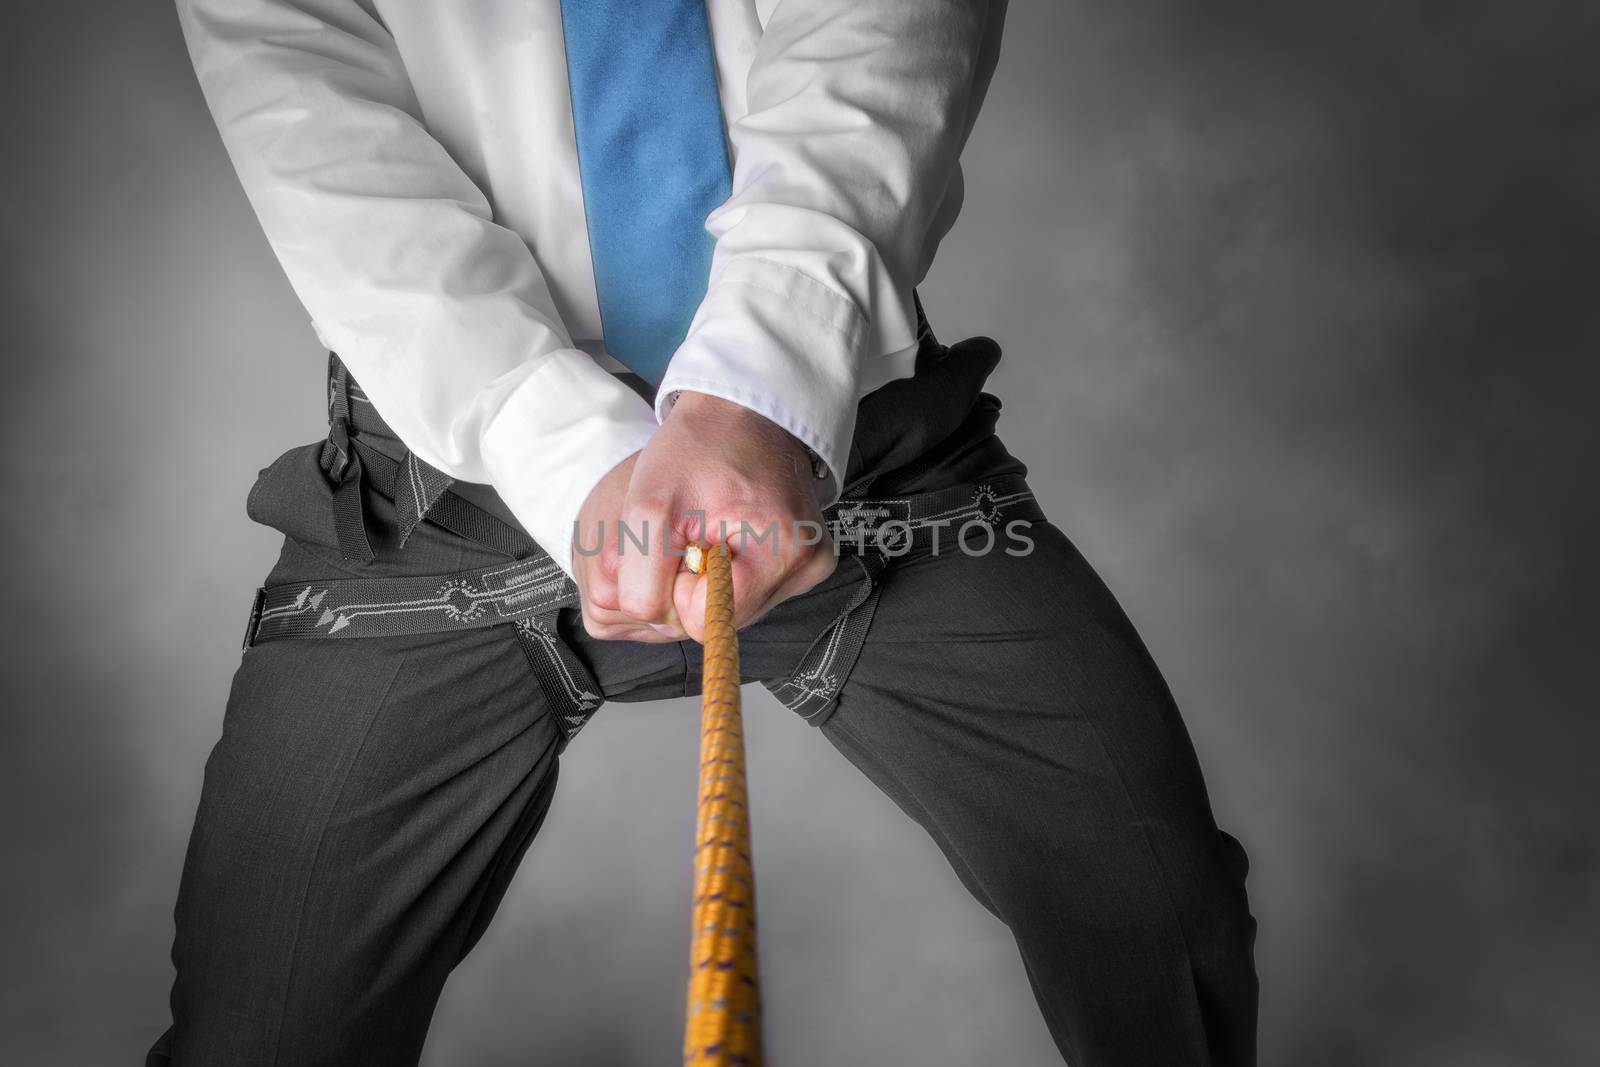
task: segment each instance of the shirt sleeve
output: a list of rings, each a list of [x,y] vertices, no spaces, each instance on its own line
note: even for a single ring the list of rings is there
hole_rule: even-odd
[[[517,519],[569,574],[573,523],[588,492],[606,471],[644,445],[658,420],[648,404],[571,343],[532,252],[520,235],[495,222],[486,196],[428,130],[395,43],[382,22],[357,0],[177,0],[180,19],[198,80],[239,178],[273,250],[323,342],[336,351],[401,440],[422,459],[458,479],[494,484]]]
[[[826,504],[840,492],[852,437],[864,360],[906,349],[917,342],[912,288],[924,275],[940,236],[937,223],[960,193],[958,160],[997,61],[1005,0],[781,0],[770,15],[756,49],[746,87],[747,113],[729,126],[734,158],[731,196],[706,219],[715,242],[707,292],[667,370],[656,403],[663,419],[679,389],[716,395],[756,411],[780,425],[817,453],[830,468]]]

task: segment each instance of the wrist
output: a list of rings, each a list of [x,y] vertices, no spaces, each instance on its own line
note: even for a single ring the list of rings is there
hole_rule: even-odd
[[[810,480],[819,481],[828,478],[828,467],[818,454],[803,441],[769,418],[745,406],[715,395],[687,390],[676,390],[669,399],[668,418],[682,418],[706,423],[717,428],[737,429],[744,427],[780,442],[795,460],[799,470],[809,472]]]

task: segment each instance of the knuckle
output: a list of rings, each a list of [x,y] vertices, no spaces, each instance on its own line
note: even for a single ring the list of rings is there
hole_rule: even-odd
[[[618,595],[618,588],[615,582],[599,583],[589,591],[585,598],[585,603],[587,608],[613,612],[619,610]]]
[[[642,620],[653,620],[662,613],[662,598],[657,590],[647,585],[631,585],[619,591],[616,610],[629,617]]]
[[[637,514],[656,514],[665,510],[671,504],[672,494],[657,481],[633,489],[628,495],[624,509],[624,513]]]
[[[608,641],[627,637],[630,631],[630,627],[608,622],[604,622],[586,616],[584,622],[586,632],[592,639]]]
[[[652,492],[647,492],[630,497],[622,512],[621,521],[637,534],[642,533],[646,527],[653,529],[660,523],[670,506],[670,502],[664,495]]]

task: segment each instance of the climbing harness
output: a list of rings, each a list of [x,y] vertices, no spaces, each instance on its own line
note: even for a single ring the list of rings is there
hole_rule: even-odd
[[[416,576],[336,577],[263,585],[256,590],[243,641],[245,648],[281,639],[343,639],[443,632],[510,624],[551,708],[565,747],[603,701],[598,684],[557,631],[559,612],[580,603],[576,585],[529,535],[455,492],[452,479],[408,452],[400,461],[368,443],[350,424],[351,381],[341,361],[330,352],[328,439],[285,454],[280,464],[312,449],[332,491],[333,528],[341,555],[359,565],[374,559],[363,516],[362,493],[371,490],[394,502],[401,545],[424,519],[491,551],[501,562],[460,572]],[[824,527],[841,557],[849,557],[861,571],[861,583],[832,622],[812,643],[787,678],[768,687],[783,703],[815,725],[826,719],[863,645],[889,566],[900,556],[951,547],[968,528],[986,527],[990,545],[997,551],[996,533],[1014,520],[1041,521],[1044,517],[1021,474],[1005,474],[982,482],[916,494],[862,498],[852,494],[895,477],[893,471],[848,487],[844,498],[823,510]]]

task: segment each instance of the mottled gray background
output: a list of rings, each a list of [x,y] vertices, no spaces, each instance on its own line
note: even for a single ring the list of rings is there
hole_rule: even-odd
[[[969,204],[923,292],[943,337],[989,332],[1004,343],[1002,432],[1032,466],[1038,492],[1123,599],[1184,705],[1223,820],[1253,852],[1266,1064],[1524,1065],[1589,1063],[1600,1044],[1593,665],[1597,634],[1596,388],[1600,41],[1593,4],[1015,3],[999,75],[968,153]],[[171,898],[207,752],[215,737],[251,589],[274,557],[277,535],[245,519],[244,492],[268,460],[321,433],[323,355],[256,227],[206,113],[166,2],[19,5],[4,36],[3,277],[6,346],[0,427],[8,505],[0,536],[4,633],[0,1028],[10,1063],[133,1064],[164,1021]],[[1046,1065],[1052,1055],[1007,932],[967,898],[928,840],[798,721],[755,690],[749,697],[772,1056],[777,1064]],[[541,1062],[602,1066],[674,1062],[686,942],[695,710],[681,704],[608,707],[572,751],[553,812],[487,941],[457,975],[437,1015],[428,1062],[449,1067]]]

